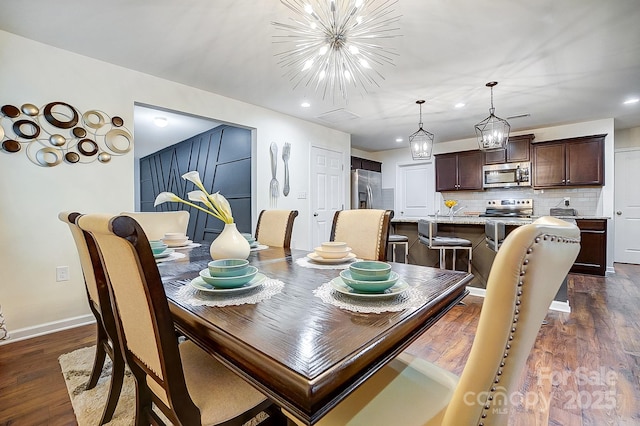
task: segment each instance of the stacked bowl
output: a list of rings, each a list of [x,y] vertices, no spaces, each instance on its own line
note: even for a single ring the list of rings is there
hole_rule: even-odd
[[[212,261],[208,263],[208,268],[200,271],[199,275],[206,283],[211,285],[215,288],[219,288],[226,289],[242,287],[251,281],[255,277],[258,272],[258,268],[248,264],[247,259],[221,259]]]
[[[186,245],[190,242],[187,236],[183,233],[171,232],[173,233],[165,233],[163,238],[161,241],[169,247],[181,247]]]
[[[307,256],[312,260],[322,262],[342,262],[354,259],[355,255],[351,252],[351,248],[344,242],[331,241],[329,242],[322,243],[320,247],[316,247],[313,252]]]
[[[158,259],[169,256],[174,250],[170,248],[161,240],[150,240],[149,242],[154,258]]]
[[[242,236],[246,239],[250,246],[250,248],[254,248],[258,247],[258,241],[249,233],[242,233]]]
[[[366,293],[383,293],[388,289],[394,286],[399,279],[399,275],[395,272],[391,271],[391,265],[385,262],[377,261],[358,261],[352,263],[349,268],[340,272],[340,276],[345,284],[357,292]]]

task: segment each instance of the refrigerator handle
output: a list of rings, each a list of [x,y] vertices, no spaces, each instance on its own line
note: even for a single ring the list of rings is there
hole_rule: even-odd
[[[367,204],[367,208],[371,209],[372,207],[373,209],[373,201],[374,203],[373,197],[373,193],[370,185],[367,185],[368,195],[369,201]]]

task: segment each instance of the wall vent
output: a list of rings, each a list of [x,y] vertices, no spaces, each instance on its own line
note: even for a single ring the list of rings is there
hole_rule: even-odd
[[[336,110],[330,111],[317,116],[317,118],[323,121],[330,123],[337,123],[358,118],[359,116],[351,112],[344,109],[338,109]]]

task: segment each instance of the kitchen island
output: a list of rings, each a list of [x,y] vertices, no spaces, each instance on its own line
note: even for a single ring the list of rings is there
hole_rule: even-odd
[[[506,236],[517,227],[531,223],[538,217],[524,218],[466,216],[462,215],[451,218],[447,216],[428,216],[423,219],[435,220],[438,224],[438,235],[463,238],[471,241],[473,247],[472,264],[472,272],[475,278],[468,284],[471,288],[472,293],[482,294],[486,286],[488,278],[496,253],[488,247],[485,241],[485,225],[488,220],[497,221],[504,223]],[[429,249],[426,245],[419,243],[417,228],[418,221],[424,218],[414,218],[401,217],[392,219],[393,234],[406,235],[409,239],[409,263],[427,266],[437,267],[439,262],[439,251]],[[467,250],[457,250],[456,269],[465,272],[467,265]],[[568,310],[566,282],[564,282],[554,300],[567,307],[560,306],[559,309]],[[584,219],[607,219],[582,216],[558,216],[562,219],[573,221]],[[447,250],[447,265],[451,265],[452,250]],[[473,288],[480,289],[474,292]]]

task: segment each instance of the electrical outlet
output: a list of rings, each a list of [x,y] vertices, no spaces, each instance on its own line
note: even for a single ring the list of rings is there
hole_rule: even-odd
[[[56,280],[57,282],[64,281],[68,281],[69,279],[69,267],[67,266],[59,266],[57,267],[56,268]]]
[[[564,204],[565,206],[569,206],[570,204],[570,197],[564,197]]]

